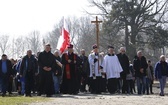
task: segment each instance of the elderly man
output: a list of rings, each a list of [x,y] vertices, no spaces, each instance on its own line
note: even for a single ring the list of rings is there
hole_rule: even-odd
[[[146,70],[148,66],[146,59],[142,54],[142,51],[138,51],[137,54],[138,55],[134,57],[133,66],[134,71],[135,69],[135,77],[137,81],[137,86],[138,94],[140,95],[141,94],[145,94],[146,82]]]
[[[160,87],[160,96],[164,96],[164,90],[166,83],[166,79],[168,75],[168,64],[165,60],[165,56],[163,55],[160,56],[160,61],[157,62],[155,68],[155,75],[156,79],[159,79]]]
[[[81,86],[80,90],[81,92],[85,92],[86,90],[86,86],[89,74],[89,65],[88,58],[85,54],[85,50],[84,49],[81,49],[80,53],[81,51],[80,60],[82,61],[80,67],[81,77],[81,81],[80,79],[81,83],[80,83],[81,85],[80,88]]]
[[[32,56],[32,52],[33,51],[29,50],[27,51],[27,55],[23,57],[21,64],[20,71],[20,77],[22,77],[22,75],[25,79],[25,96],[30,96],[31,98],[31,92],[32,88],[34,85],[34,80],[35,82],[34,77],[36,72],[37,74],[38,66],[37,60],[34,56],[33,54]]]
[[[119,55],[118,53],[117,56],[121,65],[123,70],[120,74],[120,79],[119,80],[121,84],[121,86],[120,86],[122,89],[122,93],[125,93],[127,89],[126,76],[128,73],[129,75],[129,61],[128,57],[125,53],[126,51],[124,47],[121,47],[119,51]]]

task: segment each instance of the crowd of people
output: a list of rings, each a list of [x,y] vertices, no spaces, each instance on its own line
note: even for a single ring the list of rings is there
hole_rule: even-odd
[[[107,93],[114,94],[118,93],[121,94],[134,94],[137,92],[138,95],[145,94],[153,94],[152,86],[154,79],[158,79],[160,84],[160,96],[164,96],[164,90],[166,83],[166,78],[168,75],[168,64],[165,59],[164,55],[160,55],[160,60],[156,64],[154,69],[152,66],[151,61],[146,59],[143,55],[142,51],[138,51],[132,63],[130,61],[126,54],[126,50],[124,47],[120,47],[118,55],[114,51],[114,46],[108,46],[107,50],[108,50],[107,54],[99,53],[97,44],[92,46],[93,49],[87,58],[85,54],[85,50],[81,49],[80,55],[74,53],[73,47],[72,43],[67,46],[68,51],[61,55],[58,49],[52,55],[50,44],[46,44],[43,52],[39,52],[36,56],[32,54],[32,50],[28,50],[26,55],[17,61],[13,59],[9,60],[6,54],[2,54],[2,58],[0,61],[0,91],[3,97],[6,96],[6,93],[12,94],[12,92],[17,90],[18,95],[22,95],[32,97],[32,92],[35,93],[37,92],[37,96],[46,95],[46,97],[50,97],[55,94],[71,94],[75,95],[79,93],[79,92],[95,94]],[[135,84],[138,87],[135,90]]]

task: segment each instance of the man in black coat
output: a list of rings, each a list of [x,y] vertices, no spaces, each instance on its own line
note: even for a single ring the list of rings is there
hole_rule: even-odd
[[[121,81],[121,83],[123,83],[121,87],[122,89],[122,93],[125,93],[127,90],[126,76],[128,73],[129,75],[129,61],[128,57],[125,53],[126,51],[124,47],[121,47],[120,49],[120,53],[118,54],[117,55],[118,58],[123,70],[120,74],[120,78],[121,77],[119,81]]]
[[[48,45],[45,45],[45,50],[39,54],[38,60],[39,66],[40,80],[38,97],[39,96],[42,94],[46,94],[47,97],[51,97],[52,94],[53,96],[54,92],[54,85],[52,75],[54,69],[55,71],[55,67],[56,61],[54,56],[51,52],[51,49],[50,44],[46,44]]]
[[[6,94],[6,92],[8,88],[8,84],[10,76],[13,76],[10,74],[12,74],[11,70],[12,72],[12,65],[11,61],[7,59],[7,55],[5,53],[4,55],[3,53],[2,58],[0,61],[0,76],[2,79],[2,96],[5,96]]]
[[[28,50],[27,53],[27,55],[23,57],[21,64],[20,71],[20,77],[24,77],[25,79],[25,96],[30,96],[31,98],[31,90],[33,90],[34,82],[35,80],[34,79],[35,73],[37,73],[38,66],[37,59],[32,55],[32,51],[30,50]]]
[[[146,74],[146,70],[148,66],[146,59],[143,55],[142,57],[142,51],[138,51],[137,53],[137,57],[136,55],[133,61],[133,68],[135,71],[135,77],[137,81],[137,87],[138,93],[139,95],[142,94],[143,91],[143,95],[145,93],[146,83],[146,77],[145,79]]]
[[[80,58],[81,62],[80,67],[81,79],[80,77],[81,81],[80,79],[81,83],[79,84],[81,84],[80,89],[81,92],[86,92],[86,86],[90,72],[89,67],[88,57],[85,55],[85,50],[83,49],[82,48]]]

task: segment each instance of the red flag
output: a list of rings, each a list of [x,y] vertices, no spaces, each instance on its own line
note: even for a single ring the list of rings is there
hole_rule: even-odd
[[[64,25],[62,29],[62,32],[59,38],[57,46],[57,50],[58,48],[62,54],[66,49],[67,47],[68,44],[69,46],[70,41],[70,37],[68,29],[66,23],[65,18],[64,21]]]

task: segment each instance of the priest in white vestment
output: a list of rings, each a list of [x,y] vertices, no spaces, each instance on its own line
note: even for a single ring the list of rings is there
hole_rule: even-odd
[[[91,79],[90,83],[91,81],[90,85],[90,89],[91,93],[96,94],[100,94],[101,92],[101,87],[102,73],[101,68],[103,67],[101,67],[103,59],[103,57],[99,55],[98,50],[98,49],[97,45],[93,45],[93,52],[89,55],[88,60],[89,60],[90,72],[90,81]]]
[[[106,74],[106,75],[108,82],[108,91],[112,94],[114,94],[116,92],[117,88],[117,78],[121,77],[120,76],[120,74],[123,70],[118,59],[118,58],[114,53],[114,48],[111,46],[109,46],[108,49],[108,53],[104,58],[103,65],[103,69]]]

